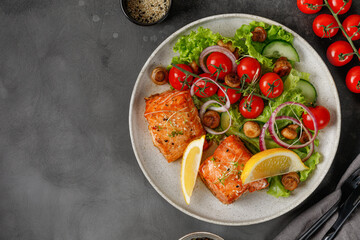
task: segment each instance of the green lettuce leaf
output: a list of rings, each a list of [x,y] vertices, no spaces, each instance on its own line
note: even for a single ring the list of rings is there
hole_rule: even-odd
[[[314,152],[311,157],[304,163],[309,169],[300,172],[300,181],[304,181],[309,177],[310,173],[314,171],[316,169],[316,165],[320,162],[321,154],[317,152]]]
[[[268,178],[269,186],[267,193],[275,197],[289,197],[291,193],[289,190],[286,190],[281,182],[281,176],[273,176],[275,177]]]
[[[216,45],[219,40],[223,38],[219,33],[214,33],[208,28],[199,27],[196,31],[191,31],[190,35],[185,35],[178,39],[173,49],[175,53],[177,52],[180,54],[172,59],[173,64],[185,63],[186,64],[191,63],[194,59],[198,64],[199,57],[202,51],[206,48],[210,46]]]

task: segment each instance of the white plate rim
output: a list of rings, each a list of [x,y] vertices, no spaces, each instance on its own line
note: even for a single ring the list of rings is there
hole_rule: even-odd
[[[135,98],[135,93],[140,81],[152,59],[164,45],[178,37],[178,34],[196,25],[213,20],[224,18],[248,18],[257,21],[265,22],[272,25],[276,25],[280,26],[287,31],[293,34],[294,38],[296,38],[306,45],[305,47],[309,49],[312,53],[315,56],[324,64],[326,72],[325,73],[328,77],[330,86],[335,90],[337,119],[336,120],[336,137],[334,145],[336,147],[332,149],[331,156],[333,156],[330,163],[324,171],[326,174],[332,165],[334,159],[337,151],[340,138],[341,124],[341,112],[339,96],[334,80],[328,68],[319,55],[309,43],[293,30],[273,20],[255,15],[240,13],[230,13],[228,14],[222,14],[206,17],[192,22],[184,26],[173,33],[160,44],[152,53],[144,64],[137,78],[131,95],[129,111],[129,129],[131,142],[134,153],[138,163],[144,175],[155,190],[168,202],[174,207],[186,214],[200,220],[215,224],[229,226],[243,226],[265,222],[280,216],[291,211],[313,194],[326,176],[325,174],[320,177],[316,185],[312,187],[310,193],[304,197],[298,198],[294,205],[289,208],[282,210],[271,216],[263,218],[260,220],[256,220],[244,222],[228,222],[218,221],[199,216],[181,207],[174,202],[154,184],[149,174],[142,163],[135,147],[135,142],[133,134],[132,114]]]

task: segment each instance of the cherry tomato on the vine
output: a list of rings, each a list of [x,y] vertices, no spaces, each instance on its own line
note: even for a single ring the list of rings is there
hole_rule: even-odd
[[[360,93],[360,66],[356,66],[352,68],[348,71],[346,78],[346,85],[348,89],[352,92],[356,93]]]
[[[189,89],[190,85],[191,86],[193,78],[194,77],[190,76],[186,79],[186,74],[184,73],[180,70],[174,67],[172,67],[169,72],[169,82],[173,88],[177,89],[178,90],[184,90]],[[187,71],[193,73],[192,68],[185,64],[177,64],[177,66]]]
[[[194,81],[195,84],[194,89],[195,95],[201,98],[204,98],[209,97],[213,95],[217,92],[218,88],[218,86],[212,82],[210,81],[205,80],[207,79],[200,80],[197,82],[195,82],[199,79],[198,78],[194,79]],[[201,77],[206,77],[215,80],[215,77],[208,73],[204,73],[199,75]]]
[[[270,98],[275,98],[279,96],[280,96],[283,91],[283,82],[279,75],[275,73],[271,72],[264,74],[261,78],[259,84],[261,92],[266,96]]]
[[[344,0],[328,0],[328,2],[331,8],[334,12],[334,13],[338,13],[340,15],[345,13],[350,9],[352,2],[352,0],[349,0],[348,2]],[[341,12],[340,10],[341,8]]]
[[[211,74],[214,74],[215,78],[219,74],[218,78],[223,79],[227,74],[232,72],[232,62],[225,54],[218,52],[212,52],[208,57],[206,61],[206,65]],[[221,71],[218,73],[217,72],[217,71]]]
[[[334,36],[338,33],[339,29],[339,26],[335,19],[332,15],[328,14],[320,14],[314,19],[313,24],[313,30],[315,34],[319,37],[324,38],[329,38]]]
[[[360,34],[358,31],[360,27],[360,15],[356,14],[355,14],[348,16],[343,22],[343,24],[342,24],[345,30],[345,31],[349,37],[353,37],[350,39],[354,40],[356,40],[360,39]]]
[[[297,0],[297,5],[300,11],[306,14],[312,14],[316,13],[320,11],[322,7],[321,5],[323,5],[323,0]]]
[[[332,65],[337,66],[343,66],[345,65],[352,60],[353,56],[353,50],[351,46],[348,42],[344,41],[336,41],[329,46],[326,54],[329,61]]]
[[[257,96],[253,95],[250,95],[245,97],[240,101],[239,108],[240,113],[246,118],[252,119],[258,117],[262,112],[264,108],[264,104],[263,99]]]
[[[230,102],[230,104],[233,104],[237,102],[241,97],[241,93],[237,92],[239,91],[234,89],[228,88],[227,89],[221,86],[221,88],[225,90],[229,98]],[[219,87],[217,94],[219,97],[221,101],[222,99],[224,103],[226,102],[226,98],[224,93]]]
[[[313,107],[309,107],[309,109],[314,116],[318,126],[318,129],[322,129],[326,127],[330,121],[330,113],[326,107],[318,105],[320,106]],[[311,130],[314,130],[314,124],[312,119],[309,114],[305,113],[304,112],[302,116],[303,120],[304,126]]]
[[[238,66],[237,67],[237,73],[240,79],[245,74],[247,74],[248,78],[244,79],[247,81],[245,82],[251,83],[251,82],[256,80],[260,75],[261,71],[261,66],[257,59],[250,57],[246,57],[241,59]]]

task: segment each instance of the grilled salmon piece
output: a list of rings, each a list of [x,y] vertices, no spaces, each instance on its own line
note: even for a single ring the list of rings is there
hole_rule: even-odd
[[[189,91],[184,91],[170,90],[159,94],[153,95],[145,99],[146,102],[145,117],[149,123],[148,128],[151,134],[154,145],[157,147],[167,160],[168,162],[172,162],[180,158],[188,145],[193,140],[199,138],[206,133],[202,125],[197,109],[194,104]]]
[[[234,135],[231,135],[222,141],[215,151],[213,155],[206,159],[201,165],[199,170],[199,174],[204,183],[211,191],[222,203],[227,204],[233,203],[237,199],[244,193],[248,191],[251,192],[263,189],[267,187],[268,183],[266,179],[264,179],[243,185],[240,176],[245,164],[251,157],[252,155],[239,138]]]

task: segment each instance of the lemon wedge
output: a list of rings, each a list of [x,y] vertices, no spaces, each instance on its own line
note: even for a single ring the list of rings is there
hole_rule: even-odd
[[[266,150],[252,156],[245,165],[241,175],[241,181],[245,184],[265,178],[285,174],[291,172],[296,172],[308,169],[308,167],[303,163],[298,155],[294,152],[290,150],[282,148],[276,148],[272,149]]]
[[[181,169],[181,184],[182,190],[185,200],[188,205],[190,204],[190,198],[192,194],[195,185],[201,160],[203,151],[203,147],[205,139],[205,134],[200,139],[194,140],[188,145],[183,155]]]

